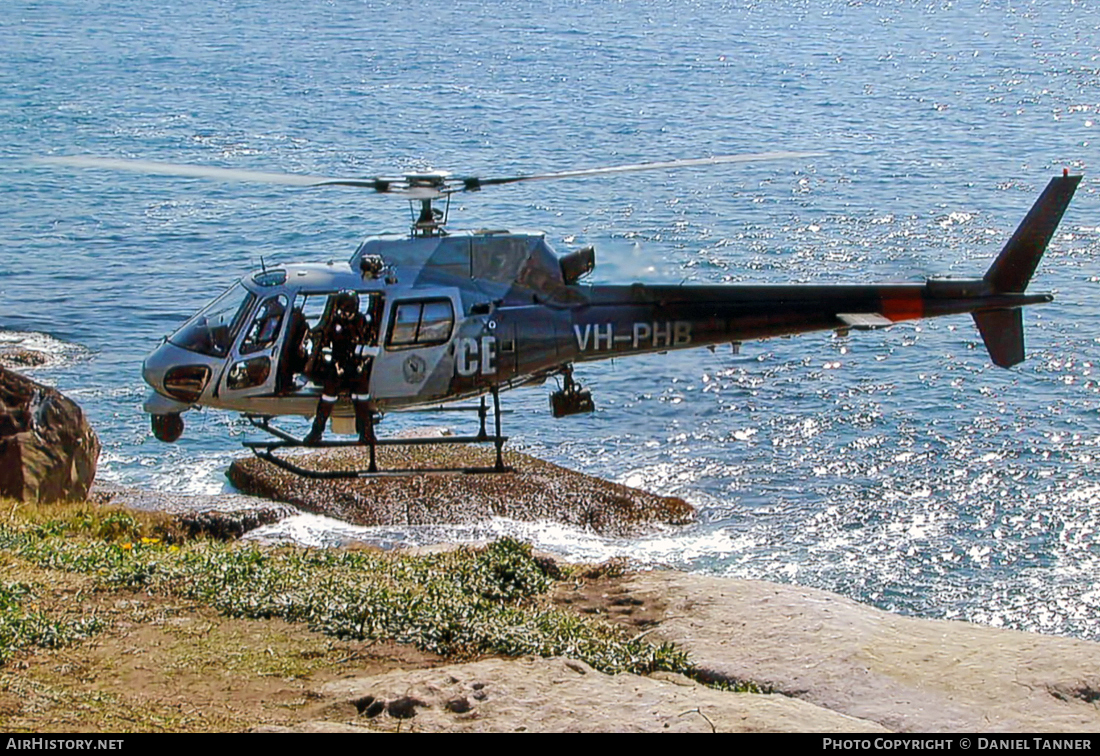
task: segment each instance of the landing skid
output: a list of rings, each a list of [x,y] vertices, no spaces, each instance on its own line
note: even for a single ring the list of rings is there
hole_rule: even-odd
[[[369,440],[366,444],[357,441],[324,441],[308,444],[271,424],[272,416],[245,414],[253,426],[279,439],[274,441],[247,441],[242,444],[251,449],[256,456],[296,475],[314,479],[340,479],[386,477],[431,474],[495,474],[513,472],[513,468],[504,465],[502,454],[503,445],[509,439],[501,433],[501,412],[498,390],[491,391],[493,399],[494,433],[489,435],[486,426],[488,409],[485,397],[481,397],[480,406],[463,408],[441,408],[453,411],[475,411],[479,414],[480,428],[476,435],[402,438],[377,438],[373,431],[374,419],[372,418]],[[383,446],[414,445],[420,446],[491,443],[495,446],[495,464],[489,467],[423,468],[405,468],[380,470],[377,463],[377,448]],[[289,448],[343,448],[347,447],[365,447],[369,449],[369,467],[364,470],[310,470],[274,453],[278,450]]]

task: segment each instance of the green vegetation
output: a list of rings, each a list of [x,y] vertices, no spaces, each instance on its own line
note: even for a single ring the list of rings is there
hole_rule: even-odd
[[[26,608],[34,599],[32,588],[26,583],[17,583],[0,584],[0,664],[6,663],[15,651],[35,647],[54,648],[91,635],[102,628],[101,622],[95,618],[82,618],[72,621],[53,619],[43,612]]]
[[[644,673],[659,670],[694,673],[685,653],[670,644],[657,646],[629,637],[614,625],[549,606],[543,595],[553,586],[552,568],[533,557],[529,546],[506,538],[480,550],[465,548],[437,555],[415,557],[371,552],[294,549],[263,549],[247,545],[198,541],[179,543],[163,522],[123,511],[72,505],[54,510],[52,517],[35,510],[0,526],[0,550],[39,567],[91,576],[98,590],[135,590],[202,602],[231,617],[281,618],[341,639],[394,640],[454,658],[470,658],[485,654],[563,656],[579,659],[602,671]],[[0,663],[17,649],[59,643],[94,632],[97,623],[89,620],[58,624],[21,608],[30,594],[16,586],[6,592],[3,607],[13,606],[0,637]]]

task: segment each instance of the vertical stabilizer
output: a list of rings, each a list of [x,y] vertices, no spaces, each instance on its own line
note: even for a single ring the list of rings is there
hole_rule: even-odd
[[[998,292],[1024,292],[1081,179],[1080,175],[1074,176],[1064,175],[1052,179],[983,278]]]

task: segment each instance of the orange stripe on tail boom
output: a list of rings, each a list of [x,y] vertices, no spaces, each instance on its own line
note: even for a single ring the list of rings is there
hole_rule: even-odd
[[[886,288],[881,295],[881,306],[880,311],[883,316],[894,322],[923,318],[924,314],[924,304],[921,290],[911,289],[891,290]]]

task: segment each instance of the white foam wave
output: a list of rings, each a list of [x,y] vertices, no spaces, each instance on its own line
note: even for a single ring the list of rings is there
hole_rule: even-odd
[[[530,522],[499,518],[472,525],[452,525],[365,527],[353,525],[328,517],[303,513],[250,532],[245,538],[268,543],[286,543],[315,548],[333,547],[353,542],[360,542],[383,548],[426,546],[442,543],[480,543],[504,537],[516,538],[570,562],[599,562],[614,558],[625,558],[640,566],[685,566],[699,558],[720,558],[757,546],[749,535],[736,535],[728,529],[709,530],[693,529],[664,532],[638,538],[610,538],[577,528],[550,522]]]
[[[42,364],[21,366],[19,370],[32,370],[38,368],[48,368],[89,356],[89,350],[83,346],[64,341],[45,333],[0,330],[0,355],[9,350],[24,349],[41,354],[45,360]]]

